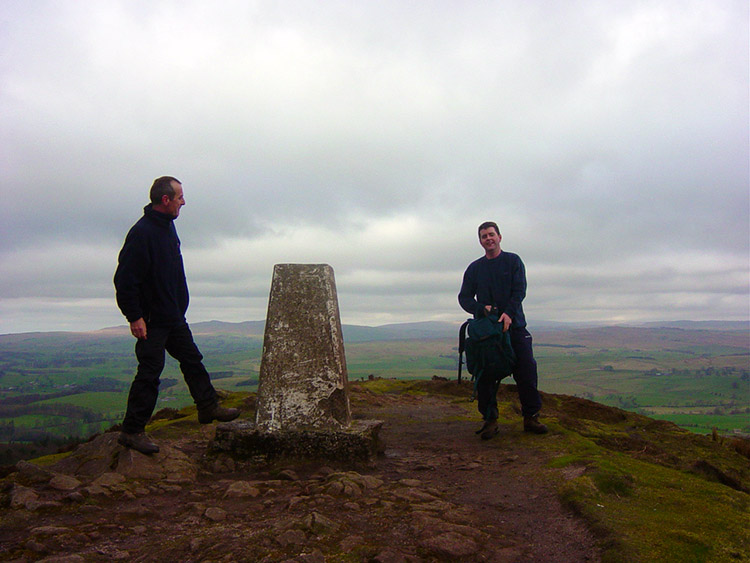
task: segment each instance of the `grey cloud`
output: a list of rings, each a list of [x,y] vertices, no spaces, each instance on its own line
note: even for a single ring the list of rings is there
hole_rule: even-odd
[[[20,324],[13,311],[25,311],[41,325],[66,323],[65,313],[87,319],[87,297],[109,295],[116,254],[127,230],[140,215],[152,178],[169,173],[183,180],[188,203],[178,222],[193,295],[192,316],[236,315],[241,298],[253,303],[247,315],[261,315],[273,262],[326,260],[335,266],[348,316],[385,321],[411,320],[420,306],[442,318],[459,315],[454,299],[464,266],[481,253],[474,228],[486,218],[500,221],[506,249],[522,254],[530,274],[529,308],[539,316],[613,319],[686,314],[670,295],[690,294],[702,317],[747,318],[747,292],[733,280],[750,270],[748,99],[748,7],[742,2],[563,3],[411,4],[388,2],[340,6],[300,1],[253,5],[244,2],[44,3],[8,2],[0,19],[0,136],[2,165],[0,221],[0,333]],[[689,259],[685,271],[671,267],[671,259],[694,252],[711,258],[711,272]],[[71,307],[45,307],[58,315],[54,322],[33,306],[35,296],[71,302]],[[67,248],[66,256],[54,257],[49,248]]]

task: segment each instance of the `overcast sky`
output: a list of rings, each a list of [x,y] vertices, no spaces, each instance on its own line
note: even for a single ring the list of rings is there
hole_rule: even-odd
[[[519,253],[526,265],[529,288],[524,305],[531,330],[535,321],[748,320],[750,311],[748,4],[746,0],[604,1],[319,1],[0,0],[0,333],[96,329],[126,322],[115,306],[112,277],[125,233],[141,215],[154,177],[171,174],[182,181],[187,203],[177,221],[191,293],[188,321],[264,319],[275,263],[328,263],[334,268],[343,323],[368,325],[425,320],[464,320],[456,299],[465,265],[482,254],[475,227],[486,219],[500,223],[504,250]]]

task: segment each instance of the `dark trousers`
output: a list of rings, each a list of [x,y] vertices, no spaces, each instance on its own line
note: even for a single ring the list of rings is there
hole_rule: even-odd
[[[217,395],[207,371],[202,362],[203,357],[194,342],[192,334],[186,322],[175,326],[167,327],[147,326],[147,340],[138,340],[135,347],[135,352],[138,362],[138,370],[130,388],[126,413],[122,426],[123,432],[138,433],[143,431],[154,410],[157,401],[160,376],[165,364],[165,350],[178,361],[186,383],[193,399],[199,410],[211,409],[217,402]]]
[[[541,410],[541,398],[537,389],[538,376],[537,365],[533,355],[532,336],[525,328],[515,329],[510,328],[511,343],[517,360],[513,373],[513,377],[516,383],[522,410],[523,416],[533,416]],[[497,399],[498,380],[490,374],[482,374],[476,387],[478,406],[478,410],[486,421],[498,418]]]

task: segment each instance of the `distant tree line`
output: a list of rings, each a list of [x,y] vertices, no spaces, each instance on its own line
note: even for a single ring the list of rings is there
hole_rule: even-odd
[[[11,418],[28,415],[40,416],[53,416],[64,417],[78,420],[87,423],[101,420],[104,418],[92,410],[88,408],[62,403],[46,403],[39,404],[0,406],[0,418]]]
[[[3,406],[10,405],[28,405],[39,401],[69,396],[89,392],[120,392],[124,391],[128,388],[128,384],[112,378],[106,377],[94,377],[84,384],[72,384],[65,389],[48,393],[34,393],[0,399],[0,413]]]
[[[243,380],[239,382],[236,384],[238,387],[243,386],[254,386],[258,385],[259,381],[258,379],[251,378],[249,379]]]
[[[234,376],[234,372],[232,371],[212,371],[211,374],[211,380],[230,378]]]

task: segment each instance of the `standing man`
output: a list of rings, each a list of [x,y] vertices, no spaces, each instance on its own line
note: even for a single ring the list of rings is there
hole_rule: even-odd
[[[510,331],[510,339],[517,361],[513,373],[521,403],[525,431],[542,434],[549,430],[538,419],[542,401],[537,389],[537,365],[533,355],[532,337],[526,328],[526,322],[522,307],[527,287],[524,264],[518,255],[502,251],[500,245],[502,237],[495,222],[485,222],[478,227],[479,241],[486,254],[472,263],[466,269],[458,299],[462,308],[477,319],[490,314],[496,316],[503,325],[503,332]],[[481,377],[477,384],[478,407],[485,424],[477,433],[484,439],[492,438],[498,431],[497,421],[498,415],[495,377]]]
[[[178,236],[173,222],[178,217],[185,202],[181,183],[173,177],[165,176],[155,180],[150,190],[151,203],[144,208],[144,215],[129,231],[119,255],[118,265],[114,278],[117,304],[129,322],[131,334],[136,338],[135,352],[138,362],[138,369],[129,393],[127,409],[118,443],[146,454],[159,452],[159,447],[150,440],[144,431],[156,405],[160,376],[165,364],[165,350],[178,361],[188,388],[198,408],[198,416],[200,424],[208,424],[215,420],[230,421],[239,415],[239,409],[219,407],[216,393],[185,318],[189,297]]]

